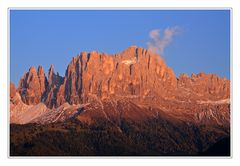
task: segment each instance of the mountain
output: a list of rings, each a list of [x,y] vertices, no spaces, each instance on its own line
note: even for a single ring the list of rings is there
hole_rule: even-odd
[[[39,155],[43,153],[51,155],[135,155],[192,155],[201,154],[219,140],[230,136],[230,81],[213,74],[204,73],[188,75],[184,74],[177,77],[172,69],[168,67],[160,56],[148,50],[134,46],[132,46],[118,54],[110,55],[94,51],[90,53],[82,52],[71,60],[63,77],[55,73],[53,64],[48,71],[48,77],[45,76],[43,67],[39,66],[37,70],[33,67],[21,78],[17,89],[10,83],[10,111],[11,133],[11,154],[18,155],[23,151],[23,155]],[[74,145],[87,147],[88,150],[73,150],[67,153],[68,149],[60,150],[57,143],[69,141]],[[101,135],[103,131],[109,136],[103,136],[103,147],[99,149],[98,145],[92,144],[97,138],[83,139],[82,135],[91,135],[96,132]],[[39,147],[41,143],[34,145],[39,141],[45,142],[45,135],[55,140],[52,146],[53,151]],[[32,145],[29,150],[24,149],[25,142],[21,140],[21,136],[17,135],[19,130],[28,135]],[[83,141],[84,145],[78,143],[66,132],[74,135]],[[57,131],[62,137],[54,138]],[[115,154],[120,148],[124,151]],[[114,143],[108,144],[107,140]],[[133,143],[137,141],[142,144]]]

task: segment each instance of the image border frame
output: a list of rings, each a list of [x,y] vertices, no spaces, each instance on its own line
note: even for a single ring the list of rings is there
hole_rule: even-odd
[[[119,159],[128,158],[128,159],[132,158],[155,159],[153,158],[160,159],[216,159],[233,159],[233,35],[233,11],[232,7],[175,7],[9,7],[7,10],[8,14],[7,23],[8,21],[7,30],[7,60],[8,68],[7,73],[8,77],[7,79],[8,97],[7,102],[8,100],[7,107],[8,107],[7,114],[7,153],[7,157],[10,159],[42,159],[46,158],[65,159],[100,159],[98,158],[106,159],[110,159],[115,158]],[[11,60],[10,43],[11,45],[10,36],[10,12],[13,10],[57,10],[113,10],[168,10],[214,10],[228,10],[230,13],[230,71],[230,125],[230,156],[11,156],[10,153],[10,80],[11,68],[10,64]]]

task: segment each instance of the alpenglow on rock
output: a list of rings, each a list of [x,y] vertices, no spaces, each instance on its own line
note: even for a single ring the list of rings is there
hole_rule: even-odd
[[[43,102],[50,108],[59,106],[66,102],[70,104],[79,104],[86,103],[93,98],[98,98],[101,100],[107,98],[132,97],[138,100],[143,100],[150,97],[152,98],[157,97],[172,99],[182,99],[187,98],[190,100],[195,100],[199,99],[204,100],[217,100],[229,98],[230,90],[230,84],[229,80],[220,78],[215,75],[202,73],[189,77],[186,75],[181,75],[178,79],[172,69],[168,67],[164,61],[160,56],[145,49],[134,46],[132,46],[118,54],[110,55],[94,51],[89,53],[83,52],[72,59],[68,66],[64,78],[55,73],[52,64],[48,72],[48,80],[45,76],[43,68],[40,66],[37,73],[35,68],[31,67],[21,80],[20,79],[18,90],[24,103],[29,104],[38,104],[39,102]]]
[[[20,80],[18,89],[21,95],[21,97],[24,103],[29,104],[37,104],[40,102],[41,102],[43,96],[46,89],[47,84],[47,80],[45,76],[43,67],[42,66],[38,66],[38,72],[35,67],[31,67],[28,72],[24,74],[24,75]]]
[[[145,49],[132,46],[118,54],[110,55],[94,51],[89,53],[83,52],[73,58],[69,64],[63,77],[55,73],[53,65],[51,65],[46,77],[41,66],[37,70],[33,67],[20,79],[19,86],[15,89],[14,84],[10,83],[10,114],[11,154],[18,155],[26,155],[30,154],[34,156],[41,155],[85,155],[137,155],[174,155],[178,154],[195,156],[204,152],[223,138],[230,138],[230,81],[213,74],[198,73],[190,76],[183,74],[177,77],[171,68],[169,68],[160,56]],[[95,144],[99,140],[102,144]],[[32,146],[26,147],[30,142]]]
[[[141,48],[131,47],[119,54],[113,55],[109,55],[96,52],[88,53],[84,52],[73,58],[68,67],[65,75],[64,82],[61,86],[57,96],[61,96],[58,99],[60,105],[66,101],[72,104],[77,104],[81,102],[86,102],[88,99],[90,94],[95,95],[100,98],[104,98],[108,97],[133,95],[138,96],[146,96],[155,93],[156,89],[163,94],[167,89],[171,90],[176,88],[177,82],[176,76],[172,70],[168,68],[160,56],[152,54],[146,50]],[[124,62],[129,61],[133,59],[135,63],[126,63]]]

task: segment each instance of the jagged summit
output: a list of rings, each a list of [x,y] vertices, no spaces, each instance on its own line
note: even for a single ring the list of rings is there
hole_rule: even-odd
[[[10,83],[10,108],[11,136],[15,134],[16,138],[12,137],[14,149],[23,149],[27,151],[25,147],[33,140],[37,142],[42,142],[42,137],[46,135],[53,145],[63,153],[61,143],[67,146],[66,151],[70,150],[70,155],[77,149],[84,149],[89,146],[88,153],[97,141],[107,135],[105,147],[121,149],[132,155],[135,149],[144,151],[146,143],[154,154],[156,149],[158,154],[175,154],[179,152],[185,152],[182,154],[196,154],[205,150],[220,139],[230,136],[230,81],[219,77],[214,74],[198,73],[190,76],[183,74],[177,77],[172,69],[168,67],[161,57],[143,48],[132,46],[121,52],[113,55],[97,52],[82,52],[71,60],[63,77],[55,73],[53,65],[49,68],[46,78],[43,67],[39,66],[37,70],[33,67],[20,79],[18,89]],[[33,149],[33,154],[39,154],[35,148],[49,152],[48,146],[32,146],[28,150]],[[15,128],[15,124],[28,124],[19,126]],[[99,143],[96,150],[93,154],[99,151]],[[123,148],[124,139],[127,149]],[[88,138],[84,143],[81,138]],[[129,142],[133,148],[129,150]],[[25,133],[20,130],[23,126]],[[67,142],[71,143],[69,147]]]
[[[48,71],[48,78],[46,78],[43,67],[39,66],[37,71],[35,67],[31,67],[27,73],[20,80],[18,90],[23,100],[26,104],[37,104],[43,100],[46,103],[51,104],[47,107],[55,107],[67,102],[71,104],[78,104],[87,102],[92,95],[94,95],[101,99],[119,96],[138,96],[138,98],[143,98],[147,96],[152,96],[168,98],[177,98],[186,97],[185,95],[181,96],[187,88],[188,89],[193,92],[187,97],[194,99],[198,98],[202,95],[207,99],[224,99],[229,97],[229,81],[224,79],[219,78],[215,75],[211,74],[200,73],[196,75],[194,74],[190,77],[185,74],[181,75],[177,78],[173,70],[167,66],[163,59],[158,55],[151,52],[146,49],[135,46],[131,46],[115,56],[94,51],[89,53],[83,52],[72,59],[68,66],[64,77],[55,74],[54,67],[52,64]]]
[[[49,73],[54,73],[54,66],[55,65],[51,64],[49,69],[48,72]]]

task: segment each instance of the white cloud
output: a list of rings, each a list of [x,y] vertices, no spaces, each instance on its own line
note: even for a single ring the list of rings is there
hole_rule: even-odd
[[[160,29],[155,29],[151,31],[150,31],[149,35],[150,39],[150,42],[147,43],[148,47],[148,49],[152,51],[153,52],[161,54],[163,53],[165,48],[170,44],[174,36],[179,33],[180,29],[178,26],[174,26],[176,27],[166,28],[167,29],[163,30],[162,35],[160,34],[162,30]]]

